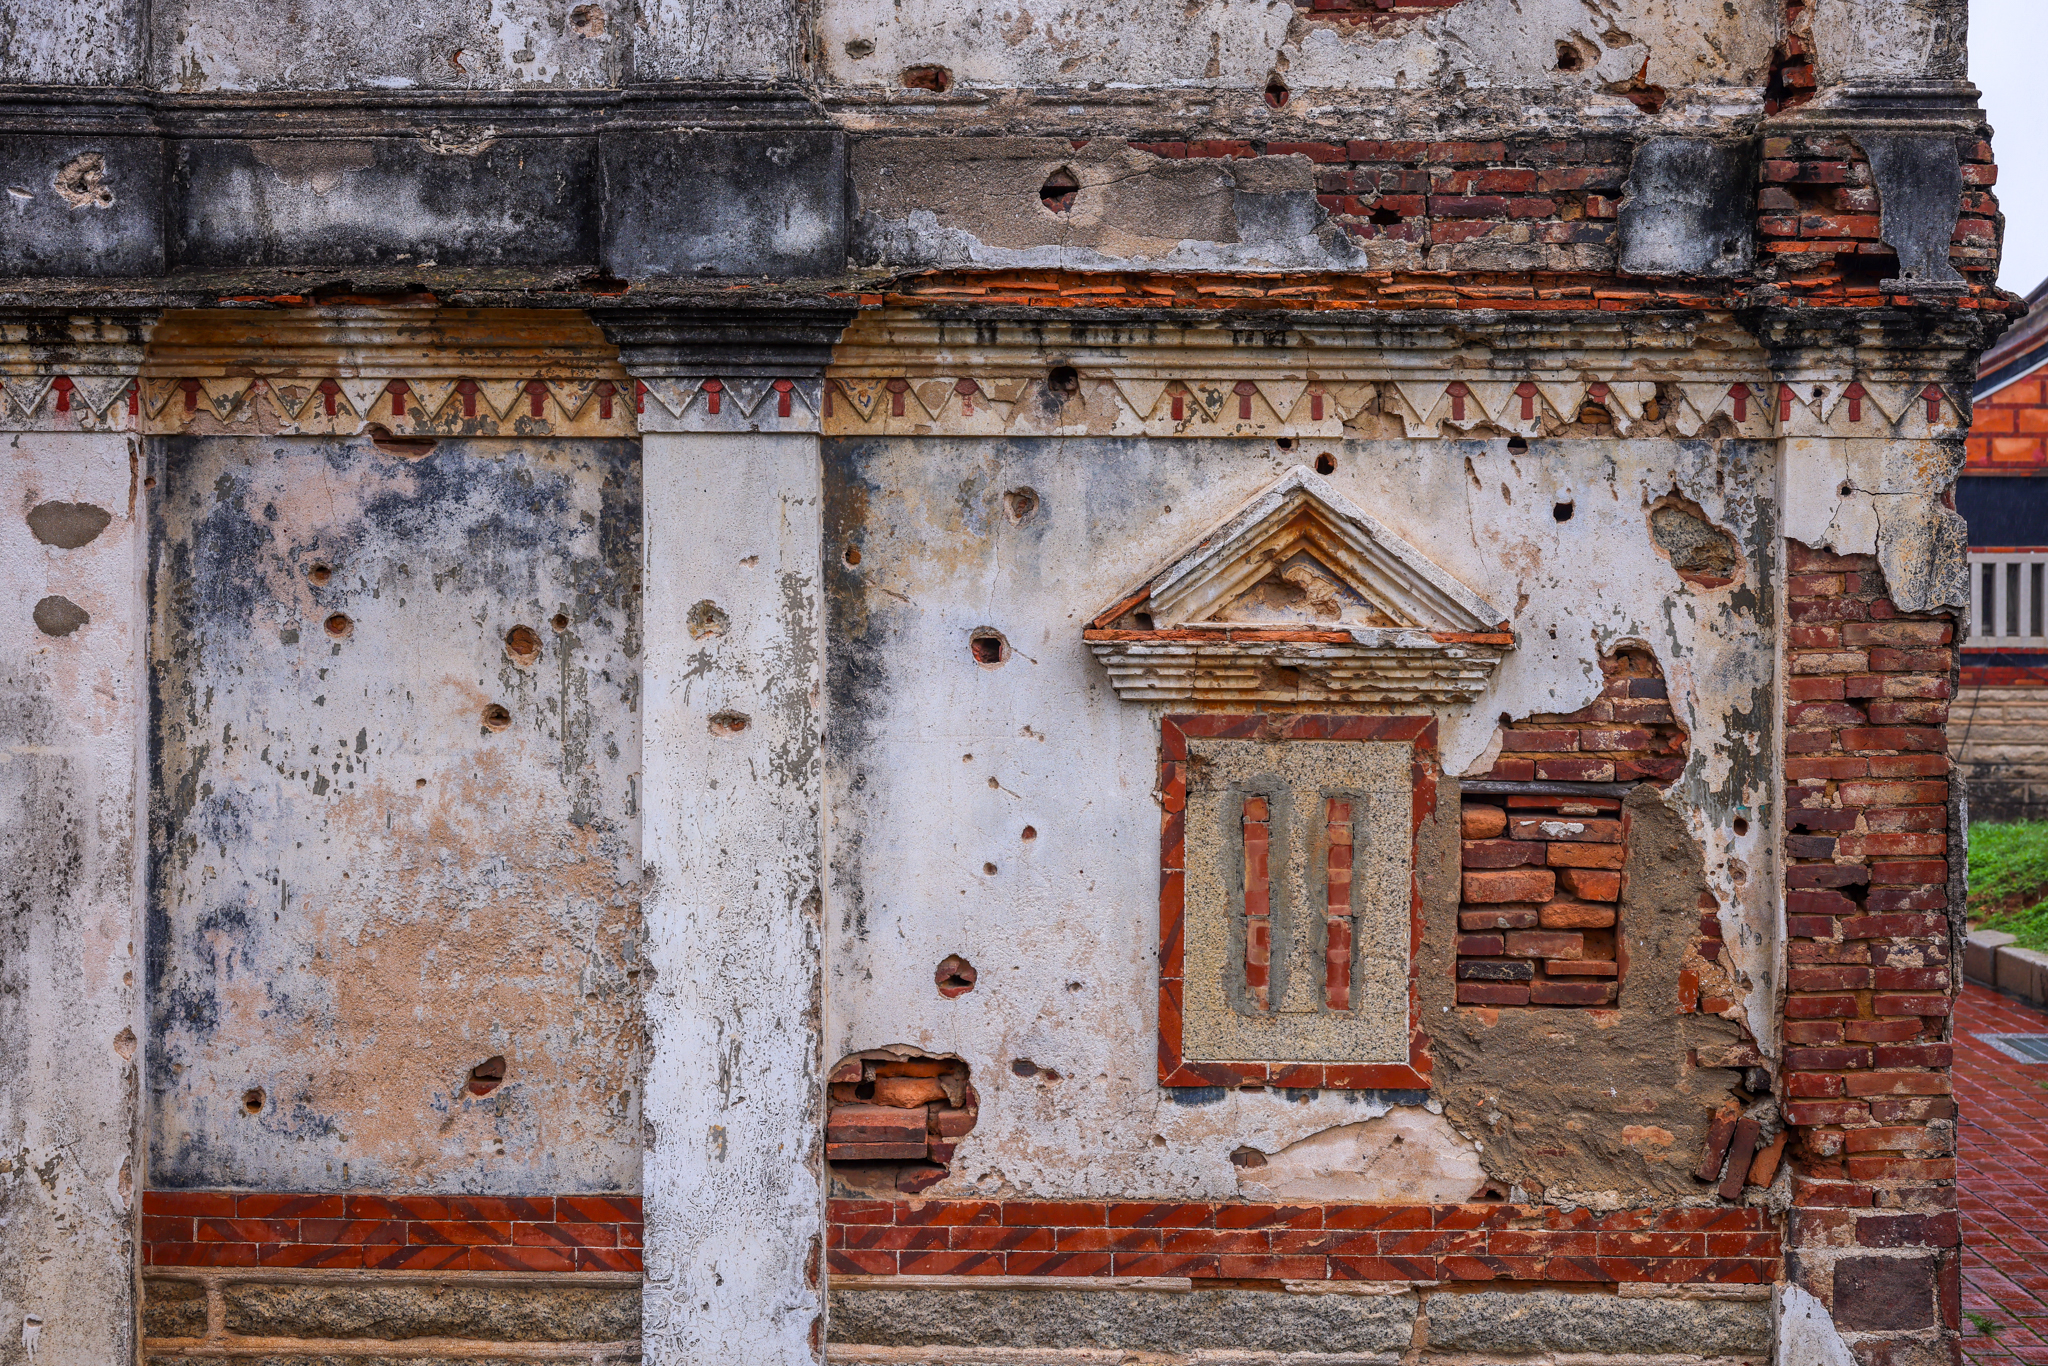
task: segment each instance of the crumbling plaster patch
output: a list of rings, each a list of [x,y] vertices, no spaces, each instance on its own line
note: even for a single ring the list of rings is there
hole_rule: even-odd
[[[136,84],[142,73],[143,43],[146,9],[127,0],[18,0],[0,8],[0,84],[36,84],[96,86]]]
[[[155,838],[149,938],[152,1182],[297,1190],[636,1190],[640,1144],[638,824],[632,777],[639,762],[638,452],[630,442],[442,442],[418,460],[383,455],[367,440],[211,438],[156,441],[153,677]],[[506,1082],[481,1099],[466,1092],[470,1069],[494,1054],[507,1058]],[[523,624],[545,641],[532,666],[508,653],[507,634]]]
[[[138,1096],[136,975],[141,947],[136,858],[143,628],[134,440],[121,434],[25,434],[9,436],[0,455],[8,503],[0,512],[0,575],[11,587],[0,628],[0,1041],[0,1358],[24,1361],[31,1336],[41,1362],[117,1362],[133,1357],[133,1148]],[[65,595],[89,609],[93,621],[59,640],[48,637],[31,621],[31,604],[47,595]],[[38,535],[32,510],[58,505],[71,509],[69,535]]]
[[[965,1057],[986,1078],[981,1119],[940,1194],[1229,1196],[1237,1184],[1227,1153],[1243,1143],[1271,1153],[1321,1130],[1370,1119],[1418,1096],[1163,1091],[1156,1085],[1157,711],[1119,701],[1079,639],[1082,624],[1191,537],[1221,522],[1302,456],[1253,442],[926,439],[826,442],[833,717],[827,778],[833,824],[830,1050],[837,1054],[899,1040]],[[1443,716],[1445,771],[1466,771],[1492,743],[1497,715],[1573,712],[1600,691],[1599,654],[1625,640],[1644,641],[1664,664],[1674,709],[1692,736],[1691,765],[1669,795],[1721,903],[1734,959],[1755,985],[1768,982],[1776,904],[1767,842],[1773,673],[1771,446],[1739,441],[1564,441],[1511,453],[1505,441],[1313,443],[1336,458],[1332,482],[1471,589],[1512,608],[1519,646],[1472,710]],[[1741,585],[1708,593],[1685,587],[1648,537],[1647,506],[1676,490],[1733,533],[1748,559]],[[930,985],[932,966],[951,952],[971,958],[981,973],[975,992],[946,1001]],[[997,671],[973,663],[967,633],[986,623],[1004,631],[1014,653]],[[1034,516],[1014,525],[1002,513],[1001,491],[1022,485],[1040,495]],[[1767,989],[1752,994],[1749,1027],[1770,1036]],[[1057,1069],[1059,1082],[1010,1074],[1013,1057]],[[1561,492],[1576,500],[1569,522],[1552,516]]]
[[[1962,468],[1965,450],[1957,440],[1873,440],[1801,437],[1784,441],[1785,536],[1793,540],[1840,554],[1877,554],[1892,599],[1904,612],[1921,613],[1948,607],[1968,610],[1967,530],[1960,515],[1943,500]]]
[[[1329,1128],[1252,1162],[1239,1155],[1239,1191],[1254,1201],[1387,1203],[1460,1203],[1479,1198],[1489,1181],[1473,1141],[1458,1132],[1447,1119],[1418,1107],[1401,1107],[1377,1119]]]
[[[1817,77],[1823,87],[1845,82],[1899,80],[1929,78],[1958,80],[1967,77],[1966,45],[1968,0],[1814,0],[1811,23]]]
[[[1443,86],[1600,87],[1634,76],[1648,61],[1647,81],[1668,86],[1762,86],[1777,35],[1776,12],[1763,5],[1699,6],[1676,0],[1468,0],[1433,17],[1381,25],[1315,20],[1280,0],[1194,0],[1169,6],[1014,3],[977,12],[965,20],[944,0],[829,0],[817,19],[828,80],[845,85],[895,85],[904,66],[932,62],[952,69],[958,87],[1124,85],[1141,69],[1154,84],[1263,89],[1277,63],[1294,89],[1431,89]],[[1584,71],[1557,71],[1558,42],[1577,40],[1600,54]]]

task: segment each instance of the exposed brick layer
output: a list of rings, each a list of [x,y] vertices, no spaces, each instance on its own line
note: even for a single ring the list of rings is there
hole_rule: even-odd
[[[1882,204],[1867,159],[1849,138],[1803,135],[1764,139],[1758,226],[1766,261],[1759,268],[1789,291],[1820,296],[1878,297],[1878,281],[1898,275],[1897,255],[1879,240]],[[1989,285],[1996,279],[1999,249],[1998,206],[1991,189],[1998,179],[1990,144],[1965,137],[1959,140],[1964,188],[1960,217],[1952,237],[1951,260],[1974,285]]]
[[[296,1267],[387,1270],[642,1271],[642,1197],[620,1194],[499,1197],[150,1190],[143,1194],[145,1266]]]
[[[1507,1281],[1767,1284],[1776,1278],[1781,1239],[1767,1210],[1754,1207],[1598,1212],[1509,1204],[1399,1205],[837,1200],[830,1202],[828,1268],[838,1274],[894,1275],[1126,1276],[1379,1281]]]
[[[1945,618],[1908,616],[1889,600],[1875,557],[1834,555],[1789,544],[1786,873],[1788,972],[1783,1057],[1785,1118],[1797,1128],[1791,1237],[1798,1276],[1846,1328],[1928,1335],[1957,1329],[1959,1262],[1948,1025],[1953,993],[1948,887],[1949,771],[1945,733],[1954,657],[1952,624]]]

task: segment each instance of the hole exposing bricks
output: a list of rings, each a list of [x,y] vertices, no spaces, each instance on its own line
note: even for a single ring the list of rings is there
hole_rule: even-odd
[[[715,735],[736,735],[745,731],[750,723],[750,718],[745,714],[730,710],[723,710],[711,715],[708,721],[708,729]]]
[[[935,983],[941,996],[951,1000],[974,990],[978,975],[976,970],[968,960],[956,954],[948,956],[940,962],[935,972]]]
[[[846,1056],[829,1073],[826,1155],[835,1195],[875,1196],[922,1191],[948,1176],[958,1140],[974,1128],[979,1104],[966,1062],[954,1056],[931,1054],[904,1044]]]
[[[988,627],[980,627],[970,633],[970,648],[971,656],[977,664],[987,667],[1001,666],[1009,656],[1009,648],[1006,640],[1000,632]]]
[[[518,664],[530,666],[537,662],[541,651],[541,642],[537,633],[531,628],[522,624],[514,626],[507,634],[505,642],[507,654]]]
[[[902,71],[900,79],[903,88],[928,90],[937,93],[946,93],[953,85],[953,75],[949,68],[934,64],[922,64],[908,67]]]
[[[1049,174],[1039,190],[1039,198],[1046,209],[1057,214],[1064,214],[1070,211],[1081,184],[1072,171],[1065,167],[1060,167]]]
[[[466,1088],[471,1095],[480,1097],[489,1095],[501,1085],[506,1075],[506,1060],[503,1055],[493,1055],[472,1068],[467,1079]]]

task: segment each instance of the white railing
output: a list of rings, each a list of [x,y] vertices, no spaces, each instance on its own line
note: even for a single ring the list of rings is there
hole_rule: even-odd
[[[2043,582],[2048,579],[2048,552],[1973,552],[1969,554],[1971,581],[1971,605],[1968,643],[1971,647],[2022,650],[2048,649],[2048,593]]]

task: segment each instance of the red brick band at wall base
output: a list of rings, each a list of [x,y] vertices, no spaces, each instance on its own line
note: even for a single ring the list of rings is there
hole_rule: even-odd
[[[642,1202],[638,1195],[609,1194],[513,1197],[246,1192],[150,1191],[144,1192],[144,1266],[506,1271],[642,1271]]]
[[[1769,1284],[1778,1278],[1782,1245],[1774,1215],[1758,1206],[1607,1211],[1507,1204],[1403,1205],[925,1200],[834,1200],[829,1203],[828,1270],[839,1275],[1162,1276],[1229,1279]]]

